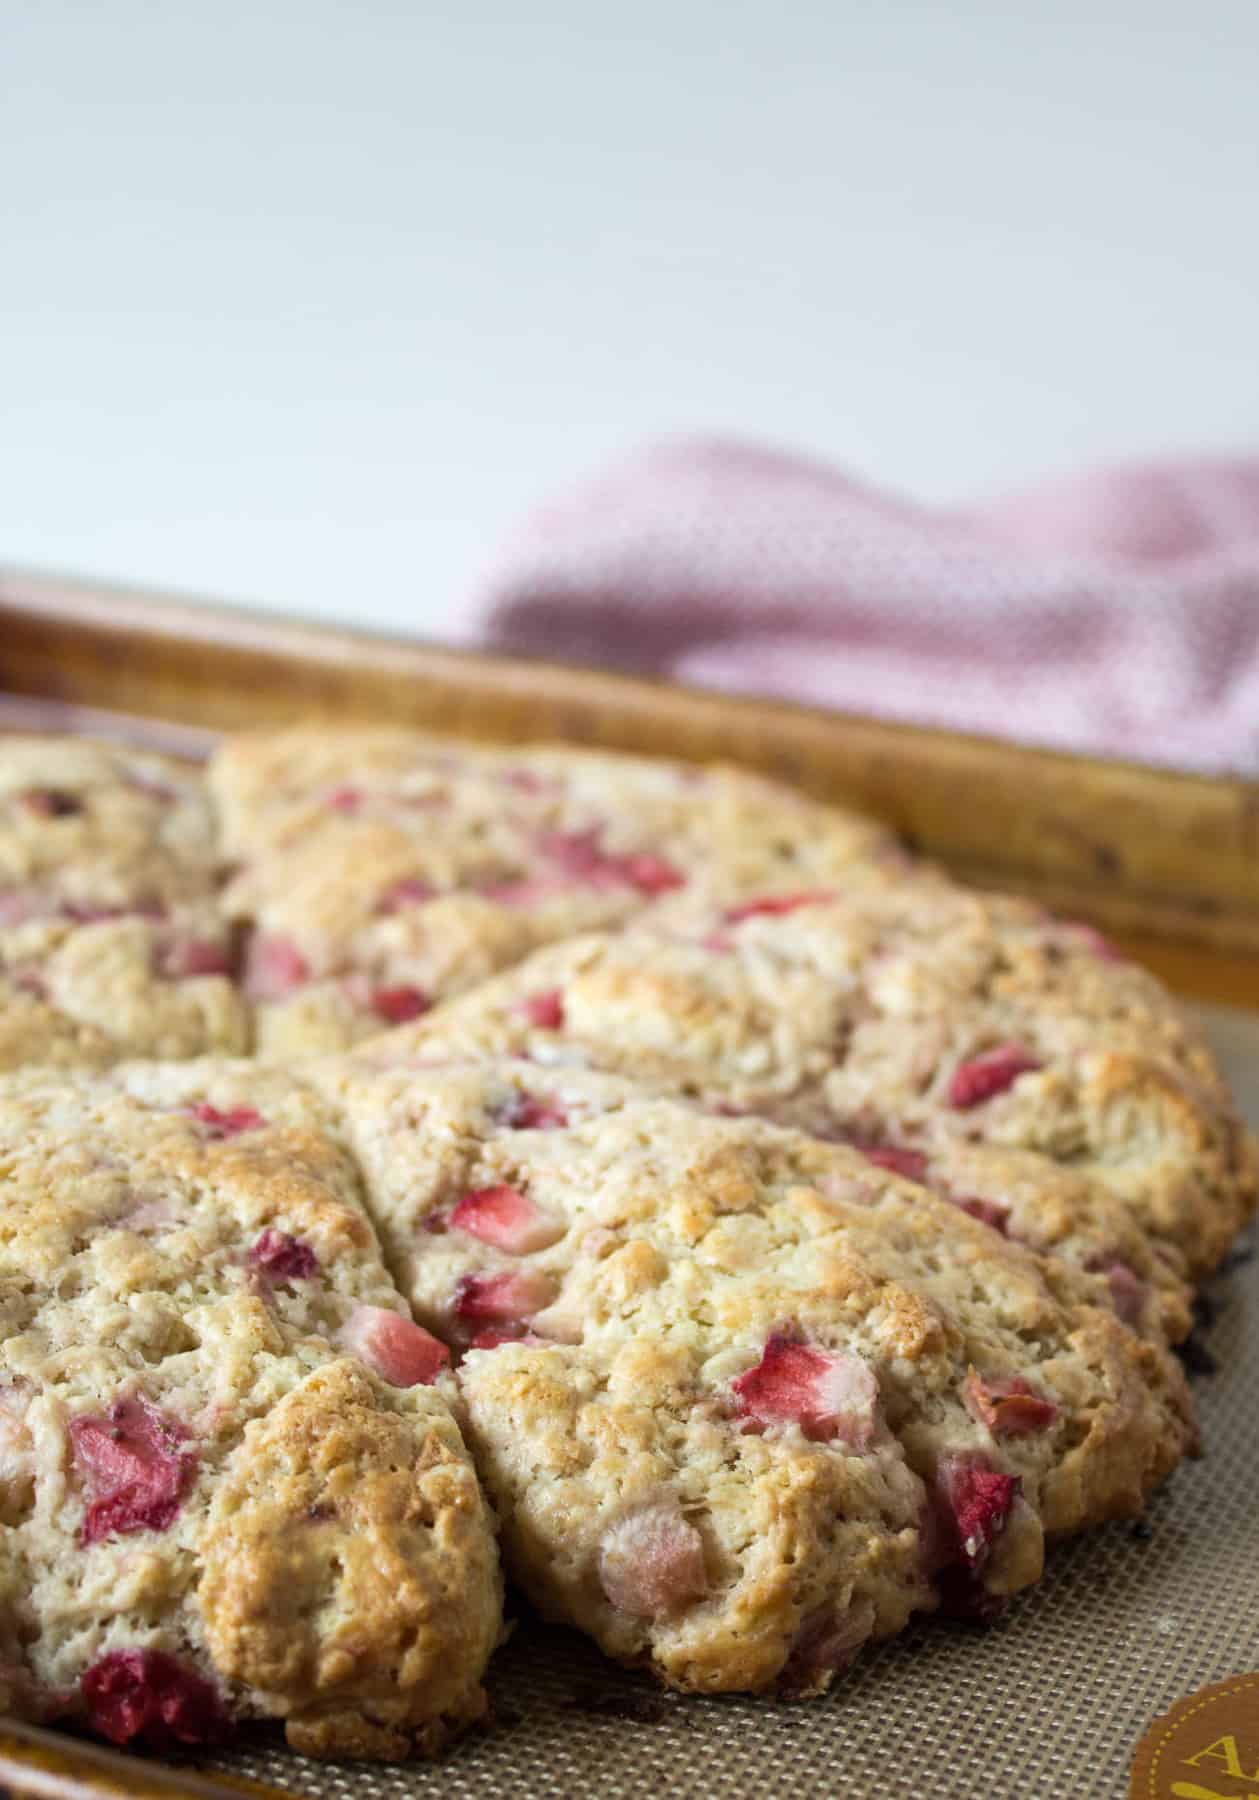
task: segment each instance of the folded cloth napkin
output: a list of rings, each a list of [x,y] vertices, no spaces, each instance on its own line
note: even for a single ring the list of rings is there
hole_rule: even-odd
[[[790,698],[855,711],[1199,770],[1259,773],[1259,458],[1125,466],[960,510],[930,508],[871,488],[822,463],[730,442],[689,439],[648,449],[539,511],[510,542],[479,596],[466,636],[489,647],[671,675],[705,687]]]

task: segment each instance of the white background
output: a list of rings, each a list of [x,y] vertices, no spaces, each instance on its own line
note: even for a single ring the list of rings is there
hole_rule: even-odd
[[[1255,0],[834,0],[833,5],[739,4],[739,0],[497,0],[396,1],[0,0],[0,557],[447,635],[496,543],[524,509],[622,448],[682,428],[730,431],[815,451],[928,499],[958,498],[1125,452],[1252,447],[1259,436],[1259,11]]]

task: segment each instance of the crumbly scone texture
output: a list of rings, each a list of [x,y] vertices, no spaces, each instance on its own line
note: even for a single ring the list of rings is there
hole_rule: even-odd
[[[1039,1577],[1044,1536],[1132,1513],[1193,1443],[1191,1410],[1179,1367],[1167,1351],[1125,1329],[1076,1272],[1039,1258],[856,1152],[754,1119],[718,1119],[603,1074],[517,1062],[384,1067],[365,1053],[316,1065],[310,1077],[342,1113],[387,1257],[420,1322],[465,1348],[458,1374],[468,1439],[499,1512],[508,1567],[545,1613],[583,1628],[613,1657],[650,1663],[669,1683],[695,1690],[821,1689],[866,1639],[898,1631],[912,1611],[945,1602],[980,1611]]]
[[[381,1260],[356,1173],[322,1101],[286,1076],[244,1063],[126,1066],[98,1076],[27,1072],[0,1080],[0,1579],[4,1595],[6,1704],[25,1717],[75,1719],[117,1741],[184,1742],[219,1738],[235,1719],[282,1719],[291,1745],[313,1754],[393,1757],[431,1748],[483,1711],[482,1671],[501,1630],[501,1590],[492,1521],[453,1415],[451,1375],[432,1367],[426,1385],[394,1385],[355,1354],[364,1322],[423,1342]]]
[[[258,1002],[258,1046],[270,1059],[336,1049],[468,988],[544,944],[596,926],[617,927],[669,895],[735,896],[752,888],[887,882],[902,861],[884,828],[742,771],[558,748],[482,748],[395,730],[325,733],[307,729],[232,739],[212,761],[208,778],[222,818],[225,852],[239,867],[224,899],[231,915],[257,928],[246,981]]]
[[[972,893],[910,874],[876,892],[751,899],[723,909],[672,902],[621,935],[592,934],[540,952],[505,975],[396,1033],[397,1045],[421,1057],[517,1054],[615,1071],[721,1111],[754,1113],[865,1147],[982,1212],[1028,1243],[1109,1276],[1129,1316],[1181,1336],[1188,1325],[1186,1281],[1211,1271],[1255,1205],[1255,1151],[1206,1046],[1155,979],[1114,955],[1092,930],[1053,920],[1028,903]]]
[[[4,737],[0,739],[0,1071],[36,1063],[103,1066],[126,1057],[188,1058],[208,1052],[239,1053],[250,1048],[249,1018],[236,983],[230,927],[216,900],[219,869],[217,835],[202,774],[176,761],[115,746],[71,739]]]

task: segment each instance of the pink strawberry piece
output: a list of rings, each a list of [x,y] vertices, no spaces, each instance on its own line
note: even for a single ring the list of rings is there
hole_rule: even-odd
[[[407,877],[396,882],[385,891],[379,903],[378,911],[385,914],[392,914],[418,907],[433,899],[439,890],[430,883],[418,877]]]
[[[13,889],[0,892],[0,929],[16,927],[39,915],[44,910],[39,897],[31,890]]]
[[[1122,960],[1121,952],[1107,937],[1093,926],[1077,921],[1068,921],[1069,928],[1082,944],[1101,960],[1108,962],[1117,962]]]
[[[399,1388],[432,1384],[451,1359],[448,1347],[418,1325],[391,1310],[367,1305],[359,1305],[354,1308],[341,1333],[343,1344],[390,1384]]]
[[[37,968],[29,965],[18,965],[6,971],[9,979],[16,988],[36,998],[46,998],[48,990],[45,978]]]
[[[1008,1090],[1021,1075],[1038,1070],[1043,1066],[1039,1060],[1021,1045],[1007,1042],[958,1065],[950,1081],[948,1095],[950,1104],[956,1109],[968,1109],[983,1103]]]
[[[652,896],[686,886],[686,878],[666,859],[655,853],[641,851],[616,860],[627,882],[643,894]]]
[[[159,921],[165,917],[166,909],[162,903],[153,899],[139,898],[127,905],[111,905],[69,902],[63,904],[59,909],[61,916],[78,924],[89,925],[126,919],[135,918],[151,921]]]
[[[255,1000],[270,1001],[282,999],[306,984],[311,978],[311,969],[292,939],[279,935],[258,933],[250,941],[245,970],[245,989]]]
[[[567,1111],[558,1100],[548,1100],[522,1093],[516,1097],[505,1115],[504,1121],[512,1130],[537,1129],[544,1130],[565,1128],[569,1123]]]
[[[232,1736],[233,1724],[215,1687],[165,1653],[147,1648],[109,1651],[88,1668],[81,1678],[80,1691],[90,1728],[117,1746],[139,1740],[159,1748],[175,1744],[206,1744],[222,1742]]]
[[[268,1227],[260,1235],[249,1252],[249,1261],[253,1266],[272,1280],[281,1281],[309,1279],[319,1272],[318,1258],[310,1246],[294,1236]]]
[[[332,809],[345,814],[353,814],[359,811],[363,802],[363,796],[360,790],[348,785],[343,785],[330,791],[326,798],[326,804]]]
[[[474,885],[474,891],[484,899],[505,906],[514,908],[542,904],[567,891],[570,884],[565,880],[543,877],[532,877],[500,881],[487,881]]]
[[[747,901],[725,911],[724,918],[727,924],[735,925],[755,916],[780,916],[788,914],[801,908],[833,901],[836,897],[834,890],[805,890],[792,893],[765,896]]]
[[[1115,1312],[1127,1325],[1136,1326],[1141,1322],[1148,1296],[1148,1287],[1127,1262],[1117,1258],[1090,1262],[1089,1267],[1102,1275],[1106,1280]]]
[[[78,815],[84,810],[82,801],[76,796],[63,790],[49,789],[34,789],[26,791],[21,797],[22,802],[28,812],[37,817],[53,819]]]
[[[960,1558],[972,1573],[978,1573],[986,1564],[993,1546],[1004,1529],[1023,1486],[1021,1478],[994,1470],[983,1458],[968,1453],[942,1456],[936,1471],[936,1493],[942,1509],[946,1551],[952,1553],[946,1559]]]
[[[229,952],[224,945],[208,940],[192,938],[177,938],[168,946],[161,959],[161,972],[166,978],[176,980],[212,976],[228,976],[232,972]]]
[[[599,1558],[599,1577],[605,1596],[617,1610],[637,1617],[654,1618],[669,1614],[703,1599],[708,1589],[703,1540],[670,1499],[641,1506],[611,1525],[602,1536]]]
[[[559,1030],[564,1026],[564,1007],[561,991],[557,988],[539,991],[517,1002],[513,1010],[525,1018],[528,1023],[536,1029]]]
[[[604,851],[601,841],[604,827],[597,825],[583,830],[570,832],[550,831],[540,834],[537,847],[545,858],[579,884],[597,887],[631,886],[648,896],[685,886],[685,878],[666,859],[651,851],[616,854]]]
[[[1008,1236],[1009,1208],[998,1203],[978,1196],[949,1196],[953,1204],[968,1215],[984,1223],[1004,1236]]]
[[[971,1368],[964,1384],[963,1395],[966,1406],[973,1416],[996,1436],[1019,1436],[1035,1434],[1049,1428],[1057,1418],[1059,1409],[1055,1403],[1037,1392],[1021,1377],[986,1379]]]
[[[553,1285],[549,1277],[536,1269],[485,1274],[470,1274],[461,1278],[455,1290],[454,1311],[458,1318],[475,1324],[496,1325],[527,1321],[548,1304],[553,1294]]]
[[[450,1228],[466,1232],[510,1254],[528,1254],[556,1243],[566,1230],[564,1222],[539,1207],[523,1193],[510,1185],[502,1184],[468,1192],[457,1203],[450,1216]]]
[[[813,1617],[798,1633],[777,1685],[784,1693],[805,1695],[815,1692],[827,1678],[846,1669],[870,1636],[875,1620],[874,1608],[869,1601],[856,1600],[847,1610]]]
[[[854,1449],[865,1449],[875,1432],[879,1387],[870,1366],[861,1358],[847,1353],[826,1351],[783,1332],[770,1335],[759,1363],[731,1383],[739,1402],[739,1415],[760,1426],[794,1421],[800,1424],[806,1437],[816,1440],[840,1439]]]
[[[209,1102],[199,1102],[188,1109],[191,1117],[206,1128],[206,1135],[213,1140],[224,1140],[264,1126],[266,1122],[262,1115],[250,1106],[243,1105],[221,1110]]]
[[[873,1164],[891,1171],[909,1180],[921,1183],[925,1177],[928,1159],[925,1154],[911,1149],[889,1145],[860,1145],[861,1153]]]
[[[431,1006],[431,999],[418,987],[406,985],[378,987],[372,991],[370,1004],[372,1011],[388,1022],[396,1025],[410,1022],[425,1013]]]
[[[81,1415],[71,1420],[69,1427],[75,1461],[91,1494],[81,1530],[81,1541],[88,1545],[114,1534],[127,1534],[143,1529],[163,1530],[171,1524],[196,1469],[196,1454],[179,1448],[189,1435],[184,1426],[140,1395],[115,1401],[106,1416]]]
[[[525,1345],[540,1345],[548,1342],[518,1324],[513,1326],[494,1326],[483,1329],[472,1338],[468,1348],[482,1350],[495,1349],[507,1343],[519,1343]]]

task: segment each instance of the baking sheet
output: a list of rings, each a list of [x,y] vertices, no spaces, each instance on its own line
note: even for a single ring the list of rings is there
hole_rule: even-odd
[[[1125,1793],[1131,1752],[1152,1718],[1200,1687],[1259,1665],[1259,1258],[1235,1263],[1209,1290],[1215,1321],[1196,1341],[1219,1365],[1194,1381],[1203,1416],[1206,1454],[1177,1472],[1141,1525],[1119,1524],[1054,1548],[1044,1581],[987,1630],[924,1623],[868,1656],[825,1698],[811,1703],[681,1697],[606,1662],[577,1635],[525,1618],[490,1668],[497,1721],[433,1766],[312,1768],[273,1743],[194,1765],[267,1782],[289,1793],[335,1800],[410,1800],[417,1796],[543,1800],[598,1792],[602,1800],[641,1795],[739,1800],[844,1794],[882,1800],[981,1794],[992,1800],[1086,1800]],[[1252,1123],[1259,1125],[1259,1015],[1200,1008],[1207,1029]]]

